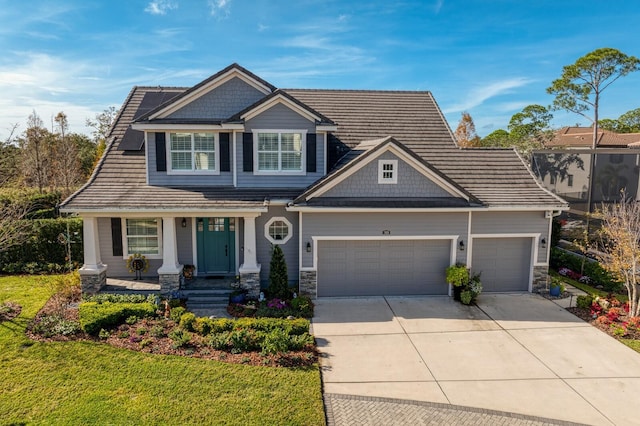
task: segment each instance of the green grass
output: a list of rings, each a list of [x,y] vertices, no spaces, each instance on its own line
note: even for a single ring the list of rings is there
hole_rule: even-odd
[[[640,342],[639,340],[627,339],[620,339],[620,341],[634,350],[640,353]]]
[[[45,277],[0,277],[0,302],[13,301],[23,306],[22,314],[12,321],[0,323],[0,375],[2,382],[0,389],[0,418],[3,424],[21,423],[52,424],[186,424],[265,425],[324,425],[319,368],[297,369],[255,367],[171,356],[153,355],[118,349],[100,343],[78,342],[43,343],[30,341],[24,334],[25,327],[49,297]]]

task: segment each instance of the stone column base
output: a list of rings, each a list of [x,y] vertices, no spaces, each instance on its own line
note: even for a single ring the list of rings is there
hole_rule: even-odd
[[[537,293],[546,292],[548,287],[548,272],[549,266],[534,266],[533,273],[532,293]]]
[[[253,299],[258,299],[260,292],[260,272],[240,272],[240,289],[247,291],[248,298]]]
[[[106,283],[106,268],[99,270],[84,270],[80,269],[81,289],[83,294],[95,294],[99,292]]]
[[[182,273],[176,274],[159,274],[160,291],[162,295],[169,295],[173,292],[179,291],[180,287]]]
[[[317,297],[317,271],[300,271],[299,290],[299,294],[302,296],[306,296],[310,297],[314,299]]]

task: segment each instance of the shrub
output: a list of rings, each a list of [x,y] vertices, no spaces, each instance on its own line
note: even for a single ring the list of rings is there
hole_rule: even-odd
[[[110,333],[110,332],[104,329],[101,329],[99,332],[98,337],[103,340],[105,340],[109,338],[111,334]]]
[[[313,317],[314,313],[314,305],[312,301],[309,297],[303,296],[298,297],[291,300],[291,308],[298,312],[296,316],[307,318]]]
[[[138,317],[134,315],[133,315],[126,318],[125,323],[129,325],[133,325],[138,321]]]
[[[186,309],[180,306],[171,309],[170,313],[170,317],[174,322],[179,323],[181,317],[186,311]]]
[[[101,304],[96,302],[82,302],[79,307],[79,312],[80,324],[83,330],[89,334],[96,335],[102,329],[111,329],[125,322],[128,317],[135,316],[141,318],[155,316],[155,306],[149,303],[114,303],[106,302]]]
[[[55,219],[44,219],[28,220],[29,225],[28,238],[23,244],[12,247],[5,251],[0,252],[0,271],[11,274],[25,273],[29,274],[42,273],[59,273],[76,267],[83,262],[82,233],[82,220],[78,218],[59,218]],[[60,244],[57,237],[61,234],[67,234],[67,224],[74,244],[71,244],[71,259],[67,259],[67,248],[65,244]]]
[[[457,263],[457,264],[447,267],[445,271],[446,273],[446,282],[452,285],[457,287],[462,286],[468,283],[470,277],[468,268],[464,264]]]
[[[592,305],[593,301],[593,297],[589,295],[581,295],[577,297],[576,306],[579,308],[590,308]]]
[[[265,334],[261,344],[261,352],[263,355],[268,354],[273,354],[286,352],[289,349],[290,337],[284,330],[280,329],[273,329],[273,330]]]
[[[104,302],[117,303],[149,303],[156,304],[157,296],[153,295],[133,294],[121,294],[99,293],[101,294],[89,295],[83,295],[83,300],[87,302],[106,303]]]
[[[187,346],[191,340],[191,333],[188,332],[179,328],[176,328],[169,333],[168,336],[173,342],[172,347],[175,349],[181,348]]]
[[[227,331],[231,331],[236,323],[235,321],[228,319],[224,318],[213,320],[211,332],[214,333],[219,333]]]
[[[291,292],[288,285],[288,277],[287,266],[281,246],[277,244],[273,246],[271,262],[270,261],[269,283],[268,292],[273,297],[285,300],[291,299]]]
[[[165,335],[164,327],[160,325],[156,325],[152,327],[149,334],[153,337],[158,338],[163,338]]]
[[[213,330],[214,324],[214,320],[209,318],[203,317],[197,317],[193,326],[193,331],[203,336],[207,335]]]
[[[190,312],[185,312],[187,313],[182,314],[179,321],[179,326],[185,330],[190,331],[194,331],[194,327],[196,320],[196,315]]]
[[[291,350],[299,350],[303,349],[307,346],[314,345],[314,337],[306,333],[298,335],[290,335],[289,338],[290,339],[289,348]]]
[[[34,324],[32,331],[36,334],[42,335],[44,337],[52,337],[56,335],[66,336],[73,335],[80,331],[80,326],[77,322],[68,320],[61,316],[57,315],[48,315],[41,317],[40,321]]]

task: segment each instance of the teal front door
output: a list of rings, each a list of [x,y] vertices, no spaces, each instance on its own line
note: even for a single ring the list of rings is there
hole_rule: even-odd
[[[235,218],[219,217],[210,217],[208,218],[197,218],[196,221],[198,267],[197,272],[200,275],[213,274],[226,274],[235,273]]]

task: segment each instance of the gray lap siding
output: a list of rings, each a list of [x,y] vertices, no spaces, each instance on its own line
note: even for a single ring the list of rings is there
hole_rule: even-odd
[[[284,217],[292,224],[291,228],[292,237],[285,243],[280,245],[284,254],[287,266],[287,270],[290,284],[297,284],[299,276],[299,237],[298,214],[295,212],[290,212],[286,211],[284,206],[270,206],[269,211],[256,218],[256,245],[257,261],[261,266],[260,280],[263,287],[267,286],[268,282],[270,267],[272,244],[265,236],[265,225],[272,217]]]
[[[440,213],[401,213],[397,212],[389,213],[349,212],[351,213],[302,213],[302,247],[306,247],[307,241],[313,245],[313,237],[335,237],[339,239],[343,237],[375,237],[380,239],[407,238],[423,236],[458,236],[465,240],[467,235],[468,213],[464,212]],[[313,265],[314,256],[313,249],[310,253],[302,249],[302,268],[311,268],[318,265]],[[464,251],[456,249],[456,261],[464,262],[466,260]],[[383,235],[383,231],[389,231],[388,235]]]

